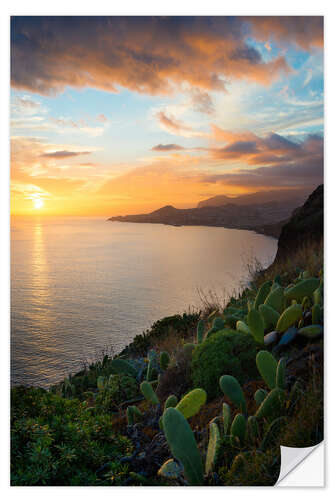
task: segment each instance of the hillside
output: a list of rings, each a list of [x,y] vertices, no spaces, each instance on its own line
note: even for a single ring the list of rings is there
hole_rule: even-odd
[[[276,202],[284,202],[294,204],[295,207],[302,205],[311,191],[311,189],[295,189],[289,190],[284,189],[280,190],[275,190],[263,191],[232,197],[222,195],[218,195],[199,202],[196,208],[222,206],[232,203],[231,204],[239,206],[244,205],[263,204],[275,201]]]
[[[272,201],[260,204],[238,205],[231,203],[219,207],[213,206],[185,209],[178,209],[170,205],[166,206],[147,214],[140,214],[109,217],[109,221],[129,222],[140,223],[157,223],[177,226],[188,225],[216,226],[241,229],[253,230],[278,237],[278,230],[272,231],[271,225],[279,224],[289,218],[293,211],[299,204],[297,200],[284,201]]]

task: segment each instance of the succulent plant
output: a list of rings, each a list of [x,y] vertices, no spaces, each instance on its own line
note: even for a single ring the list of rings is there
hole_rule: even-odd
[[[165,400],[164,409],[165,410],[169,407],[176,407],[176,406],[178,402],[178,398],[174,395],[169,395],[166,401]]]
[[[209,441],[207,450],[205,467],[205,471],[207,475],[211,473],[214,469],[218,458],[219,452],[221,445],[221,438],[219,429],[217,423],[211,422],[209,426],[209,430],[210,432],[209,437]]]
[[[276,285],[273,290],[271,290],[264,303],[264,304],[269,306],[271,307],[279,313],[281,314],[284,308],[285,299],[284,295],[284,291],[282,287],[277,284]]]
[[[262,316],[264,321],[264,325],[265,329],[269,329],[271,326],[274,330],[279,319],[279,313],[270,306],[266,304],[261,304],[259,307],[259,311]]]
[[[204,481],[202,460],[191,428],[183,414],[175,408],[167,408],[163,415],[163,428],[167,442],[174,458],[180,462],[184,468],[184,474],[190,485],[195,486],[202,485]]]
[[[257,353],[256,359],[256,364],[259,372],[268,387],[272,390],[276,385],[276,379],[277,363],[274,357],[271,353],[267,351],[262,350]]]
[[[320,337],[323,333],[323,328],[322,326],[317,324],[318,325],[309,325],[302,328],[298,330],[298,334],[311,339],[314,338]]]
[[[300,320],[302,317],[302,313],[303,313],[301,305],[296,303],[297,304],[293,304],[284,310],[279,319],[276,326],[276,330],[280,332],[284,332],[290,327]]]
[[[259,389],[255,392],[254,397],[254,398],[256,402],[257,406],[260,406],[263,401],[266,397],[268,393],[263,389]]]
[[[286,360],[285,358],[281,358],[278,363],[276,373],[276,387],[280,388],[281,389],[285,389],[286,383]]]
[[[259,438],[259,427],[257,419],[254,415],[248,418],[247,423],[247,437],[249,441],[253,444],[255,444]]]
[[[126,412],[128,425],[133,425],[135,421],[135,418],[136,416],[140,418],[143,416],[141,411],[135,406],[128,406]]]
[[[260,445],[260,451],[265,451],[269,448],[273,447],[274,445],[278,443],[281,432],[285,425],[286,425],[287,421],[286,417],[282,416],[272,421],[267,430]]]
[[[176,406],[175,408],[183,414],[185,418],[189,418],[198,413],[200,409],[205,403],[207,399],[207,395],[205,391],[200,388],[196,388],[191,391],[182,398]]]
[[[240,444],[241,446],[244,444],[246,435],[246,428],[247,424],[245,416],[242,414],[238,413],[235,417],[233,421],[231,426],[230,433],[232,437],[232,445],[236,445]]]
[[[203,341],[204,335],[205,324],[203,319],[200,319],[197,326],[197,343],[199,344]]]
[[[231,423],[231,414],[230,407],[227,403],[223,403],[222,413],[223,419],[223,426],[224,434],[226,435],[228,434]]]
[[[239,383],[236,378],[230,375],[223,375],[220,379],[219,383],[221,388],[223,392],[242,412],[242,413],[246,414],[246,402],[244,394],[242,389]]]
[[[312,313],[312,324],[320,324],[321,320],[321,309],[319,304],[314,304],[311,311]]]
[[[171,479],[175,480],[180,478],[184,470],[181,464],[172,459],[169,459],[164,463],[158,471],[158,475],[163,477],[167,479]]]
[[[236,322],[236,330],[237,330],[243,333],[247,334],[251,334],[251,331],[249,327],[244,321],[240,320]]]
[[[254,338],[258,343],[263,344],[264,342],[264,321],[261,315],[257,310],[253,308],[248,312],[247,319],[248,325],[250,329],[251,333]]]
[[[285,401],[285,393],[282,389],[278,388],[274,388],[267,396],[261,404],[258,409],[255,416],[259,419],[264,418],[279,417],[283,408]]]
[[[306,278],[308,279],[303,279],[296,284],[292,287],[285,291],[285,297],[289,300],[295,299],[296,300],[302,300],[304,296],[311,297],[314,292],[318,287],[321,281],[317,278]]]
[[[159,404],[159,400],[154,390],[149,382],[145,381],[143,381],[140,386],[140,389],[144,397],[150,402],[155,405],[157,405]]]
[[[258,292],[257,293],[254,303],[254,308],[257,309],[260,305],[264,303],[271,289],[272,283],[272,281],[265,281],[261,286]]]

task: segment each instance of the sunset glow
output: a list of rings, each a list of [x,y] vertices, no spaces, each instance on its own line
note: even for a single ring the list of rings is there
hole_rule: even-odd
[[[34,207],[35,209],[39,209],[43,207],[44,205],[44,204],[43,200],[39,199],[35,199],[33,203],[34,203]]]
[[[41,214],[96,215],[108,216],[151,211],[169,203],[179,208],[196,206],[199,201],[220,194],[232,195],[270,189],[314,188],[322,182],[323,154],[323,18],[311,17],[225,17],[169,18],[132,17],[128,18],[86,17],[12,17],[11,108],[11,186],[12,214],[29,214],[39,210]]]

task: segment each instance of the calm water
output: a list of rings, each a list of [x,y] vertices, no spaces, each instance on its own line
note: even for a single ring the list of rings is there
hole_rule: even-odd
[[[201,303],[197,290],[213,290],[222,296],[239,287],[240,281],[247,278],[246,263],[254,256],[264,264],[269,264],[276,254],[277,240],[248,231],[203,227],[177,227],[160,225],[108,222],[103,218],[74,218],[16,217],[12,219],[11,272],[11,348],[12,382],[45,386],[58,381],[70,372],[80,369],[82,358],[93,358],[97,351],[111,344],[118,352],[136,335],[164,316],[183,312],[190,306],[200,309]]]

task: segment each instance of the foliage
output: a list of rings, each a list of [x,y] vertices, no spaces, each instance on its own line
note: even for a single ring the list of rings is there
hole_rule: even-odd
[[[43,390],[34,388],[16,387],[11,391],[11,425],[12,429],[11,438],[11,485],[93,485],[112,484],[105,476],[112,468],[114,476],[122,472],[122,468],[118,458],[131,452],[131,445],[128,439],[115,433],[112,428],[111,416],[105,413],[94,413],[87,410],[87,405],[76,399],[66,399]],[[100,473],[100,468],[105,465],[104,469]]]
[[[192,368],[192,378],[194,386],[203,388],[206,391],[209,398],[215,397],[219,392],[219,378],[223,375],[233,375],[241,384],[247,380],[258,377],[255,360],[257,349],[254,339],[249,335],[235,331],[222,331],[212,335],[202,343],[196,347],[193,356],[191,368]]]

